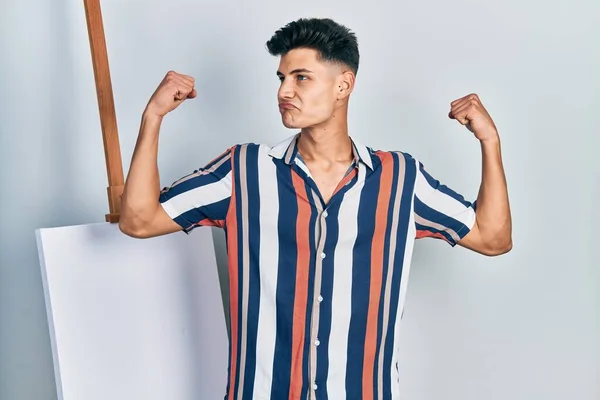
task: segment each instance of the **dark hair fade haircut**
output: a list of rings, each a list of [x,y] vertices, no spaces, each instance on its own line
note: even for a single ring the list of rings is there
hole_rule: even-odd
[[[358,43],[356,35],[344,26],[328,18],[300,18],[279,29],[266,44],[269,53],[274,56],[283,56],[291,50],[299,48],[308,48],[318,51],[320,61],[327,61],[348,66],[356,76],[359,65],[359,58]]]

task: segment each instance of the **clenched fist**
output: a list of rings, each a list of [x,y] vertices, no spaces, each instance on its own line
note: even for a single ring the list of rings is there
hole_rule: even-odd
[[[462,98],[456,100],[451,103],[451,109],[448,115],[450,119],[455,119],[474,133],[475,137],[481,141],[496,139],[498,135],[497,129],[491,117],[481,102],[477,94],[470,94]]]
[[[179,106],[184,101],[187,99],[195,98],[197,94],[196,90],[194,89],[195,81],[192,77],[172,71],[169,71],[151,97],[146,108],[146,111],[162,117]]]

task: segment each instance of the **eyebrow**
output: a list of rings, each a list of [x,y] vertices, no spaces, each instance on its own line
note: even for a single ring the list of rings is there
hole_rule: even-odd
[[[313,73],[313,71],[311,71],[305,68],[298,68],[300,69],[296,69],[290,72],[290,74],[307,73]],[[281,72],[279,71],[276,72],[277,76],[281,76],[285,75]]]

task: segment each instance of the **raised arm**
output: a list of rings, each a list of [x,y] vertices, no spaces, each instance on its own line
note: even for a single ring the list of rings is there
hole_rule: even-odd
[[[496,126],[476,94],[471,94],[452,103],[449,117],[455,119],[468,128],[480,142],[482,153],[482,174],[481,183],[476,203],[476,217],[473,229],[457,243],[466,248],[488,255],[498,255],[506,253],[512,249],[512,225],[507,186],[502,161],[500,140]]]
[[[165,115],[176,108],[186,99],[196,97],[195,83],[192,77],[169,71],[150,99],[143,114],[138,137],[125,184],[121,204],[121,212],[119,227],[122,232],[132,237],[145,238],[171,233],[182,230],[181,226],[172,219],[164,210],[159,201],[160,189],[160,184],[157,160],[160,126]]]

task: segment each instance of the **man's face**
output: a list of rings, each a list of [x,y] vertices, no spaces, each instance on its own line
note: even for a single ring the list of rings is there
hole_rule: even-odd
[[[301,128],[313,127],[328,121],[332,116],[338,103],[338,97],[342,68],[327,62],[322,62],[317,59],[318,53],[312,49],[293,49],[281,58],[277,74],[281,82],[278,92],[278,101],[283,124],[288,128]]]

